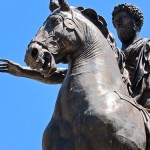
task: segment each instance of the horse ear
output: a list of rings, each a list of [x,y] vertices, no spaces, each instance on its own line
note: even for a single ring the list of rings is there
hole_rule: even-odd
[[[66,2],[65,0],[58,0],[60,7],[61,10],[64,11],[70,11],[70,7],[69,6]]]
[[[51,12],[52,12],[61,6],[59,4],[58,1],[59,0],[50,0],[50,3],[49,8]]]

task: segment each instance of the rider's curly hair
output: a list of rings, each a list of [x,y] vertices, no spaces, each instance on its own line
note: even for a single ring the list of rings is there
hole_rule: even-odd
[[[143,25],[144,19],[143,14],[139,9],[138,7],[132,4],[125,3],[123,4],[119,4],[119,5],[114,7],[114,9],[112,13],[112,21],[115,28],[114,22],[114,18],[116,14],[122,11],[127,11],[130,15],[131,13],[131,17],[132,15],[134,19],[135,19],[136,23],[140,30],[141,30],[141,29]]]

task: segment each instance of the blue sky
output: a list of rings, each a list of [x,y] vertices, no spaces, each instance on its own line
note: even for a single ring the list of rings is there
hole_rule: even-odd
[[[46,126],[50,120],[53,112],[55,103],[60,86],[61,85],[48,85],[29,79],[15,77],[8,74],[4,74],[0,73],[0,150],[42,150],[41,146],[42,134]],[[49,4],[49,0],[25,0],[27,1],[14,0],[8,1],[4,0],[0,0],[0,16],[1,20],[0,27],[0,34],[1,32],[0,41],[1,44],[0,49],[0,58],[6,58],[25,66],[24,59],[25,51],[28,44],[47,17],[50,13],[48,8]],[[116,36],[117,43],[120,48],[120,43],[117,38],[117,36],[112,24],[111,19],[111,13],[115,5],[126,2],[135,4],[140,7],[144,14],[145,18],[144,24],[143,28],[141,32],[141,37],[150,37],[150,10],[149,8],[150,4],[149,0],[140,1],[136,0],[106,0],[101,2],[100,0],[68,0],[68,3],[73,6],[82,6],[88,8],[93,8],[106,19],[110,31]]]

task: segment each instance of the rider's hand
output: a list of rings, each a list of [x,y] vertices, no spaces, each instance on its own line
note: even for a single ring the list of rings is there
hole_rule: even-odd
[[[16,76],[21,76],[22,74],[23,68],[18,64],[9,60],[5,59],[0,59],[0,72],[9,73]]]

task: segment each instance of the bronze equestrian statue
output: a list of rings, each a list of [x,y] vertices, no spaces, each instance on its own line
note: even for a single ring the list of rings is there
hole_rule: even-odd
[[[87,150],[107,150],[114,149],[112,150],[146,149],[146,135],[142,116],[139,110],[135,107],[133,107],[134,103],[133,99],[128,98],[128,92],[125,85],[122,80],[118,66],[112,50],[106,39],[96,26],[99,22],[96,12],[93,10],[88,10],[80,8],[74,8],[70,7],[64,2],[60,0],[60,8],[56,9],[47,19],[29,45],[25,57],[25,61],[31,68],[39,70],[46,78],[56,71],[56,64],[61,62],[68,63],[68,70],[58,96],[56,103],[54,114],[43,135],[43,150],[80,150],[78,149]],[[94,18],[95,24],[93,24],[90,17]]]
[[[32,68],[38,70],[34,72],[39,78],[39,74],[46,78],[51,78],[57,71],[56,63],[68,63],[68,69],[64,80],[58,95],[54,112],[50,122],[44,131],[42,144],[43,150],[146,150],[146,134],[143,115],[146,115],[145,110],[139,107],[134,99],[130,98],[126,86],[123,82],[114,53],[104,34],[103,29],[97,27],[102,25],[100,18],[94,10],[88,9],[70,7],[65,1],[59,0],[59,7],[54,9],[52,14],[47,19],[41,27],[37,34],[29,44],[26,52],[25,59],[26,64]],[[9,63],[2,67],[4,71],[8,71],[7,65],[12,63],[6,60],[3,60]]]

